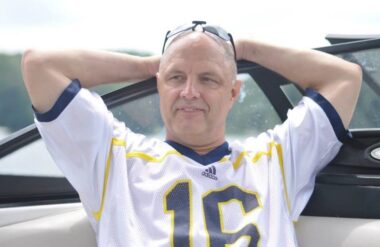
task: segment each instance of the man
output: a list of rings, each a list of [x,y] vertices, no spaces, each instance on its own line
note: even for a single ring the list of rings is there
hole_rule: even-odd
[[[321,52],[290,49],[250,40],[238,40],[235,45],[231,36],[219,27],[206,25],[201,21],[180,27],[166,34],[162,57],[143,58],[106,52],[82,51],[58,51],[54,52],[26,51],[23,60],[23,73],[26,86],[36,112],[36,123],[47,146],[58,165],[78,192],[97,236],[98,246],[224,246],[229,243],[238,246],[296,246],[293,222],[297,220],[312,192],[315,176],[337,153],[345,136],[357,99],[361,82],[361,72],[358,66]],[[255,138],[249,137],[243,142],[226,143],[225,138],[225,123],[227,115],[239,93],[241,82],[237,80],[235,58],[253,61],[282,75],[306,89],[308,95],[288,115],[288,121]],[[161,112],[166,128],[166,141],[156,140],[134,133],[112,117],[100,98],[86,89],[101,84],[122,81],[137,81],[157,76]]]

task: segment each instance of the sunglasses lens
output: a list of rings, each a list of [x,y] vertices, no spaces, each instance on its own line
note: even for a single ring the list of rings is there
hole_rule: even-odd
[[[230,41],[230,38],[227,32],[223,29],[217,26],[205,26],[204,29],[205,30],[208,32],[209,32],[225,40],[226,41]]]
[[[168,32],[165,38],[164,44],[163,46],[162,53],[164,53],[166,44],[167,42],[170,43],[169,39],[178,34],[184,32],[191,30],[195,31],[195,30],[198,25],[202,27],[204,32],[208,32],[228,42],[231,42],[235,55],[235,60],[236,58],[236,53],[232,38],[232,36],[223,29],[221,27],[217,26],[206,25],[205,26],[206,22],[200,21],[194,21],[193,24],[182,25],[178,27],[173,30]]]
[[[191,27],[192,29],[194,25],[190,25],[188,24],[186,25],[182,25],[169,32],[169,35],[168,33],[167,38],[169,38],[177,34],[191,29]]]

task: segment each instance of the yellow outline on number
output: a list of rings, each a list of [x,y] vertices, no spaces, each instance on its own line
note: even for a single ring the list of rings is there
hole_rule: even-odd
[[[192,185],[191,180],[187,179],[182,179],[175,182],[174,182],[164,194],[163,199],[163,205],[164,213],[170,215],[171,226],[170,233],[170,247],[174,247],[174,230],[175,224],[174,220],[175,218],[175,214],[174,210],[168,210],[167,208],[166,199],[168,195],[179,183],[187,183],[189,186],[189,236],[189,246],[193,247],[193,217],[192,190]]]
[[[204,226],[206,234],[206,243],[207,247],[211,246],[210,245],[210,238],[209,233],[207,227],[206,218],[204,210],[203,199],[210,194],[214,192],[217,192],[225,190],[230,187],[234,186],[240,189],[248,194],[254,195],[256,197],[258,204],[258,206],[251,210],[247,212],[245,210],[241,201],[236,198],[233,198],[225,202],[218,202],[218,211],[220,220],[221,232],[225,233],[229,233],[232,234],[238,232],[229,231],[225,230],[224,227],[224,223],[223,214],[221,209],[220,204],[227,204],[231,202],[231,201],[235,201],[239,203],[242,211],[242,215],[244,216],[251,213],[256,210],[263,208],[260,198],[259,194],[256,192],[251,191],[243,188],[242,187],[235,184],[230,184],[218,189],[216,189],[210,190],[202,194],[202,206],[204,222]],[[242,235],[244,236],[239,237],[234,243],[230,244],[225,244],[225,247],[231,246],[236,243],[236,242],[242,238],[248,238],[249,242],[251,240],[251,236]],[[255,223],[251,222],[252,223],[248,223],[255,226],[258,232],[259,236],[261,235],[260,234],[259,229]],[[260,238],[258,240],[258,246],[260,246]]]

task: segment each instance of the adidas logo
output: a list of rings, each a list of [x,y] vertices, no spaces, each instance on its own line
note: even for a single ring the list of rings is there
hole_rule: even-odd
[[[215,166],[212,166],[206,169],[202,172],[202,175],[211,179],[215,180],[219,179],[216,176],[216,170]]]

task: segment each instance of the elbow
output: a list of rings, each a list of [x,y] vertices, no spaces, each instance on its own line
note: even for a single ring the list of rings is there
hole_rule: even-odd
[[[361,88],[362,82],[362,68],[357,64],[351,63],[350,66],[349,71],[347,71],[347,75],[349,76],[344,85],[343,95],[340,95],[341,98],[345,99],[343,106],[344,110],[342,114],[341,112],[342,119],[346,128],[348,128],[354,113],[359,96]]]
[[[34,81],[33,78],[35,77],[34,75],[39,73],[39,70],[42,70],[44,62],[44,59],[41,52],[37,50],[31,49],[27,49],[23,54],[21,62],[21,70],[24,81],[27,87],[28,86]]]
[[[340,65],[340,72],[336,73],[337,77],[335,82],[335,89],[339,89],[340,92],[344,93],[344,95],[352,97],[356,99],[359,95],[359,93],[361,88],[362,80],[362,70],[361,66],[355,63],[350,62],[346,61],[342,61],[344,62]]]
[[[360,90],[362,82],[362,69],[360,65],[354,63],[350,63],[348,74],[349,76],[350,87],[354,87],[355,89]]]
[[[21,64],[22,71],[23,73],[29,70],[42,62],[41,56],[38,54],[41,53],[37,50],[31,49],[29,49],[24,52],[22,57]]]
[[[362,82],[362,69],[360,65],[353,63],[349,63],[349,65],[346,72],[346,79],[345,79],[343,84],[342,85],[344,89],[344,94],[348,97],[352,98],[354,101],[352,102],[356,102],[354,104],[355,106],[360,93]]]
[[[33,49],[29,49],[24,52],[22,57],[21,64],[22,72],[23,72],[30,67],[30,65],[36,61],[36,53],[39,53],[35,50]]]

